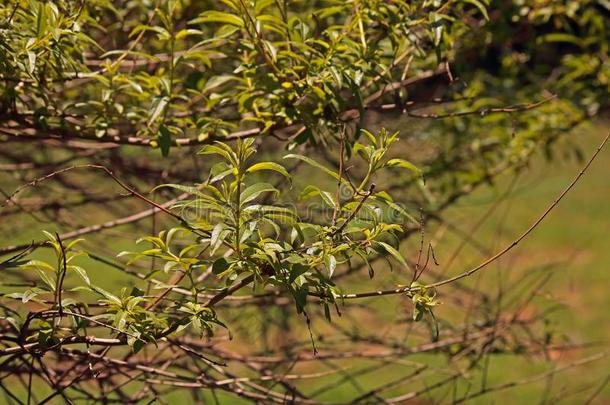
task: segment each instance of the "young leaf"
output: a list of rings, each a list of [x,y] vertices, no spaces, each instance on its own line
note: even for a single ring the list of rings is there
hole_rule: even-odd
[[[422,171],[416,166],[412,163],[406,160],[398,158],[394,158],[387,161],[384,166],[387,167],[399,167],[407,169],[415,173],[419,176],[422,176]]]
[[[212,22],[213,23],[220,23],[238,26],[239,27],[244,27],[244,22],[239,16],[228,13],[212,10],[208,10],[203,12],[195,19],[190,21],[190,24],[196,24]]]
[[[263,193],[267,192],[271,192],[279,194],[279,191],[269,183],[257,183],[248,187],[242,192],[240,201],[242,205],[247,203],[255,199]]]
[[[328,255],[324,258],[325,260],[325,265],[329,272],[329,276],[328,274],[329,279],[332,278],[332,274],[333,275],[337,265],[337,261],[334,255]]]
[[[246,171],[248,173],[265,170],[275,171],[290,180],[292,176],[288,172],[282,165],[272,162],[261,162],[253,165],[249,167]]]

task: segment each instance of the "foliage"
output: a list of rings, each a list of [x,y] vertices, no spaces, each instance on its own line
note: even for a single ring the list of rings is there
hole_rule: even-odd
[[[463,286],[458,280],[436,271],[435,245],[425,241],[428,222],[443,221],[443,212],[482,184],[493,184],[500,174],[520,172],[536,152],[553,155],[552,145],[572,128],[607,108],[610,82],[608,3],[604,1],[490,2],[482,0],[423,1],[336,0],[108,1],[19,0],[0,5],[0,136],[4,143],[0,154],[14,175],[9,184],[26,184],[7,196],[1,216],[30,215],[37,230],[46,219],[54,227],[75,229],[62,211],[70,207],[87,207],[86,223],[71,232],[46,233],[45,240],[0,248],[0,255],[17,254],[0,263],[0,269],[18,281],[2,286],[2,326],[0,356],[21,376],[22,364],[12,365],[10,358],[22,358],[30,376],[26,397],[32,396],[32,374],[48,383],[51,398],[80,393],[81,383],[98,378],[109,390],[96,400],[133,401],[110,376],[92,373],[100,361],[148,389],[156,399],[155,387],[220,389],[253,401],[318,403],[260,364],[273,362],[280,373],[291,371],[290,355],[275,362],[263,357],[274,353],[265,338],[250,343],[253,353],[236,355],[220,344],[235,335],[242,343],[259,325],[250,324],[259,305],[272,322],[281,323],[276,334],[305,325],[314,354],[341,357],[341,349],[316,337],[312,322],[322,314],[338,332],[362,346],[344,358],[358,358],[366,344],[396,348],[395,356],[429,352],[465,360],[465,368],[473,370],[487,353],[523,353],[526,342],[550,344],[542,319],[528,320],[490,315],[502,309],[499,297]],[[419,349],[355,331],[360,324],[343,327],[342,313],[359,309],[350,300],[397,295],[410,301],[408,323],[422,321]],[[451,299],[451,309],[470,299],[482,306],[470,325],[437,316],[438,297]],[[93,245],[75,238],[131,223],[136,246],[124,239],[116,243],[95,234]],[[91,368],[78,374],[46,372],[67,359]],[[30,210],[22,200],[32,186],[45,191],[45,200]],[[120,270],[122,288],[109,289],[99,270]],[[70,171],[102,168],[105,176],[70,178]],[[40,247],[50,248],[54,257],[28,258]],[[496,330],[517,325],[523,332],[504,335]],[[97,213],[111,211],[113,219],[97,224]],[[14,237],[21,243],[29,237],[22,228]],[[148,355],[153,346],[167,365]],[[65,189],[43,188],[56,179]],[[57,356],[54,361],[39,361],[45,352]],[[160,355],[166,350],[180,354],[171,360]],[[137,224],[152,216],[152,229]],[[490,340],[479,350],[477,335]],[[117,183],[129,196],[115,196]],[[77,200],[61,191],[77,189]],[[375,391],[361,400],[381,399]],[[141,211],[118,219],[118,212]],[[83,343],[88,351],[67,348]],[[107,355],[117,345],[117,359]],[[222,365],[238,362],[225,372]],[[105,347],[93,354],[91,346]]]

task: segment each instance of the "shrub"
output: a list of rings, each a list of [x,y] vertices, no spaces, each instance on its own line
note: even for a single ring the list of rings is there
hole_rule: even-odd
[[[481,185],[494,184],[499,176],[519,173],[537,152],[552,157],[554,144],[574,127],[607,107],[610,71],[608,60],[608,12],[603,2],[493,3],[475,0],[409,2],[369,0],[339,1],[238,0],[208,1],[28,1],[0,5],[0,136],[9,192],[0,215],[9,238],[20,242],[0,248],[5,279],[1,309],[0,386],[10,400],[130,402],[161,400],[174,391],[189,392],[196,400],[240,397],[256,402],[316,403],[331,387],[303,385],[308,378],[336,375],[338,385],[357,376],[342,368],[362,364],[379,373],[385,364],[394,364],[397,376],[344,401],[399,402],[452,387],[489,355],[543,352],[552,342],[542,316],[522,317],[519,312],[531,297],[524,294],[505,307],[500,301],[502,293],[471,288],[463,280],[497,260],[531,232],[556,203],[512,244],[468,270],[456,271],[437,262],[434,239],[425,233],[430,223],[446,223],[445,211]],[[460,402],[504,387],[482,387],[480,391],[459,393]],[[469,316],[464,325],[450,315],[467,305]],[[441,301],[450,308],[443,318],[434,314]],[[45,238],[31,241],[31,230],[47,230]],[[413,333],[408,343],[396,337],[405,329]],[[405,314],[386,322],[397,309]]]

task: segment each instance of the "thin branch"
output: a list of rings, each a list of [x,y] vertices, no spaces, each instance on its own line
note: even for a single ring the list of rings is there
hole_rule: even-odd
[[[608,133],[591,157],[582,168],[573,180],[559,195],[540,216],[537,220],[516,239],[510,244],[500,251],[477,266],[467,271],[453,277],[432,284],[427,287],[436,287],[450,283],[469,276],[473,274],[497,260],[511,250],[534,230],[570,191],[586,172],[610,138],[610,133]]]
[[[161,211],[161,209],[155,207],[132,215],[102,223],[88,226],[72,231],[60,234],[61,239],[66,240],[112,228],[123,225],[139,221]],[[26,249],[30,247],[35,248],[43,246],[46,241],[40,240],[25,244],[16,245],[0,248],[0,255],[5,255]],[[161,207],[168,208],[177,202],[188,198],[189,194],[187,193],[183,193],[177,197],[160,205]]]
[[[58,313],[60,320],[63,316],[62,296],[63,284],[67,270],[67,261],[66,252],[62,242],[61,238],[58,233],[55,233],[57,242],[60,246],[61,254],[60,261],[61,259],[61,270],[58,270],[58,278],[56,288],[56,304],[58,308]]]
[[[603,140],[594,153],[573,180],[560,194],[541,215],[535,222],[514,241],[499,252],[494,255],[475,267],[467,271],[453,277],[427,285],[426,288],[438,287],[443,285],[448,284],[469,276],[484,268],[494,262],[514,248],[517,244],[530,234],[569,192],[586,172],[610,138],[610,132]],[[416,290],[410,286],[405,286],[394,289],[337,295],[336,298],[347,299],[365,298],[370,297],[388,295],[401,294]]]

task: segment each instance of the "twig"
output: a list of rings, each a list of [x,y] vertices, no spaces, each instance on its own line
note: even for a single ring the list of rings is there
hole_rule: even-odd
[[[139,221],[161,211],[161,209],[155,207],[126,217],[125,217],[99,224],[89,226],[61,234],[60,237],[65,240],[101,231],[107,229]],[[46,241],[34,241],[27,244],[16,245],[0,248],[0,255],[8,254],[29,248],[33,249],[42,246]],[[160,206],[167,208],[170,207],[177,202],[185,199],[190,195],[187,193],[183,193],[176,198],[168,201]]]
[[[502,250],[475,267],[467,271],[453,277],[427,285],[426,288],[430,288],[437,287],[454,282],[461,279],[469,276],[477,272],[497,260],[511,250],[522,240],[529,235],[568,193],[586,172],[610,138],[610,132],[603,140],[591,157],[573,180],[560,194],[533,224],[516,239]],[[394,289],[373,291],[361,293],[341,294],[335,298],[352,299],[388,295],[401,294],[418,289],[410,286],[405,286]]]
[[[534,376],[502,384],[499,384],[479,391],[456,400],[454,403],[457,404],[463,403],[472,399],[486,394],[491,392],[495,392],[521,385],[529,384],[546,378],[559,372],[600,360],[609,356],[610,352],[608,351],[595,354],[552,369]]]
[[[345,135],[345,127],[343,127],[340,136],[339,167],[339,171],[337,183],[336,197],[337,203],[333,210],[332,225],[333,227],[336,226],[337,219],[337,215],[341,210],[341,192],[342,178],[344,170],[344,157]]]
[[[64,345],[86,343],[90,345],[110,346],[123,345],[126,343],[120,339],[106,338],[101,338],[90,336],[71,336],[71,337],[60,339],[58,343],[54,345],[45,348],[44,351],[48,351],[56,349]],[[0,357],[9,355],[29,353],[40,348],[40,343],[36,342],[22,345],[20,346],[15,346],[3,349],[0,349]]]
[[[249,275],[240,281],[236,283],[225,289],[216,295],[210,298],[205,304],[206,307],[211,307],[213,306],[224,298],[230,295],[249,284],[254,280],[254,275]]]
[[[345,228],[354,218],[360,210],[365,202],[372,194],[375,188],[375,183],[372,183],[369,188],[369,189],[363,196],[354,210],[342,224],[341,226],[329,234],[330,238],[334,236],[341,233]]]
[[[520,242],[532,232],[569,192],[585,173],[601,151],[610,137],[610,132],[603,140],[594,153],[573,180],[549,206],[531,226],[527,229],[516,239],[502,250],[475,267],[467,271],[455,276],[429,285],[428,287],[438,287],[469,276],[475,273],[498,259],[511,250]]]
[[[56,304],[58,308],[58,314],[61,320],[63,316],[62,295],[63,284],[67,270],[67,263],[66,252],[61,239],[58,233],[55,233],[57,242],[59,244],[61,252],[61,257],[60,259],[62,268],[59,272],[58,277],[56,288]]]

